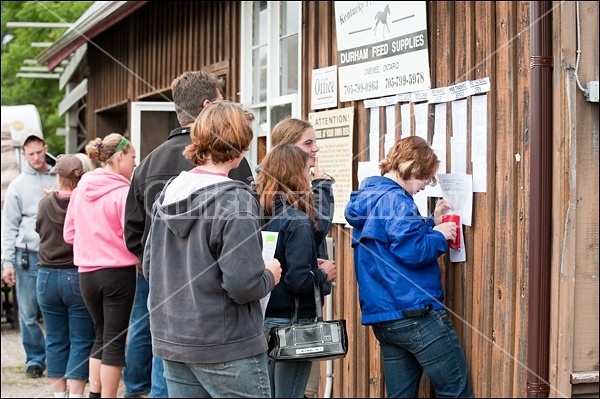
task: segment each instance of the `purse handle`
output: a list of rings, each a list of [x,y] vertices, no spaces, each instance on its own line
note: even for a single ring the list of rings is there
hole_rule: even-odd
[[[312,277],[314,297],[317,317],[317,322],[323,321],[322,311],[321,292],[320,287],[317,282],[317,280],[313,272],[309,271]],[[299,300],[299,296],[295,296],[294,307],[292,314],[292,325],[297,325],[298,323]]]

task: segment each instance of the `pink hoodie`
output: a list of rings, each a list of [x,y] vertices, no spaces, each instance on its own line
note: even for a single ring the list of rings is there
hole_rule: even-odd
[[[79,267],[79,272],[90,272],[105,268],[126,267],[136,265],[138,261],[137,257],[127,250],[124,240],[123,229],[125,204],[130,184],[126,177],[98,168],[91,172],[85,173],[73,193],[67,211],[63,233],[64,240],[69,244],[73,244],[74,254],[74,264]]]

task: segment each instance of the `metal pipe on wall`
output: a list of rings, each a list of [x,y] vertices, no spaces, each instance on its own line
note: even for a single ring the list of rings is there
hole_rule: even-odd
[[[333,387],[333,360],[326,360],[326,383],[324,391],[324,398],[331,398],[332,391]],[[332,297],[333,291],[333,287],[335,286],[335,282],[332,282],[332,292],[326,296],[326,316],[325,320],[333,320],[333,301]],[[335,261],[334,250],[334,245],[332,237],[327,237],[326,239],[328,251],[330,258]]]
[[[531,50],[530,59],[531,78],[530,85],[530,129],[529,133],[530,151],[530,199],[529,276],[528,280],[529,288],[528,330],[527,347],[527,398],[547,398],[549,393],[548,377],[549,373],[549,358],[551,253],[552,157],[552,97],[553,93],[552,80],[553,75],[552,34],[552,1],[530,1],[530,46]]]

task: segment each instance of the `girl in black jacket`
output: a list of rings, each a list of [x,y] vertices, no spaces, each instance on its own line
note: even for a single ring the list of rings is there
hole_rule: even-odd
[[[299,298],[298,320],[300,324],[310,322],[316,317],[311,270],[321,286],[337,277],[334,261],[324,261],[319,265],[317,258],[317,250],[314,237],[317,224],[309,174],[310,166],[308,154],[295,145],[286,144],[277,146],[264,158],[257,182],[257,187],[261,205],[269,221],[265,230],[279,233],[274,257],[281,263],[282,275],[280,283],[273,290],[267,307],[264,325],[264,331],[267,338],[271,327],[291,325],[291,314],[295,296]],[[311,370],[311,361],[284,363],[271,361],[269,365],[269,373],[273,397],[303,397]]]

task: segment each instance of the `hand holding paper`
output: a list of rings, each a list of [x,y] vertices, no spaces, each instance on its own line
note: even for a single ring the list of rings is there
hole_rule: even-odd
[[[434,221],[436,225],[441,223],[443,222],[442,217],[453,209],[452,206],[448,200],[444,199],[439,199],[441,200],[436,201],[436,207],[434,211]]]

